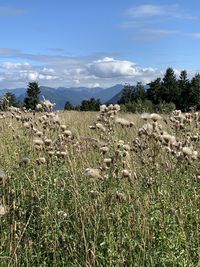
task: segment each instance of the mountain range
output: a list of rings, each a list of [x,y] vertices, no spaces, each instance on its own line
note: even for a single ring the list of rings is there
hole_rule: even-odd
[[[116,103],[119,99],[123,86],[122,84],[117,84],[113,86],[108,88],[95,87],[97,88],[77,87],[69,87],[71,88],[65,87],[53,88],[49,87],[41,86],[40,87],[41,92],[40,97],[42,100],[44,96],[44,98],[49,100],[52,102],[56,103],[56,108],[57,110],[61,110],[63,109],[66,102],[67,101],[74,105],[80,105],[82,101],[83,100],[92,98],[99,99],[100,99],[101,103]],[[17,99],[23,101],[26,95],[26,88],[16,88],[14,89],[0,89],[0,96],[4,95],[7,92],[11,92],[15,95]]]

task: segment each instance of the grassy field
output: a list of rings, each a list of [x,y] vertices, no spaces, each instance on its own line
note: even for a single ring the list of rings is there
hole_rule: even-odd
[[[108,108],[102,107],[101,113],[85,112],[61,112],[57,114],[27,113],[12,110],[0,115],[0,266],[41,266],[94,267],[98,266],[113,267],[154,267],[185,267],[200,266],[200,162],[199,158],[200,142],[200,113],[182,114],[178,111],[168,116],[150,114],[137,115],[120,113],[118,106]]]

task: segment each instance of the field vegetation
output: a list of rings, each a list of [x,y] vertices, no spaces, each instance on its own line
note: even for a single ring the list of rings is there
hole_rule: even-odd
[[[11,107],[7,111],[0,114],[0,266],[40,266],[99,267],[104,266],[153,267],[188,267],[199,266],[200,241],[200,163],[199,159],[200,141],[200,113],[193,111],[186,113],[176,110],[169,115],[149,114],[136,115],[120,112],[120,105],[102,105],[99,112],[80,112],[74,111],[56,112],[29,112]]]

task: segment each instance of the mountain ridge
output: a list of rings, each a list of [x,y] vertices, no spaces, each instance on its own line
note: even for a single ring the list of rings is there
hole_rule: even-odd
[[[123,85],[121,84],[116,84],[116,85],[106,88],[96,87],[98,88],[78,87],[61,87],[55,88],[44,86],[40,86],[41,92],[40,97],[42,100],[44,96],[45,99],[51,100],[49,101],[56,103],[56,109],[60,109],[59,110],[63,109],[66,102],[67,101],[74,105],[80,105],[83,100],[89,99],[91,98],[100,99],[100,100],[102,104],[107,102],[111,99],[123,89]],[[15,95],[17,99],[23,101],[26,95],[26,88],[15,88],[13,89],[0,89],[0,96],[4,95],[7,92],[11,92]]]

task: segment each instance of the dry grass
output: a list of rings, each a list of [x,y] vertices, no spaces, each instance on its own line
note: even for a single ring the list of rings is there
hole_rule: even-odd
[[[200,124],[199,113],[181,114],[177,111],[170,116],[143,115],[122,114],[112,107],[102,109],[101,114],[90,112],[61,112],[57,114],[41,113],[34,114],[15,111],[11,111],[0,115],[0,266],[131,266],[135,267],[150,266],[198,266],[199,257],[200,185],[200,165],[199,160],[200,140],[199,136]]]

